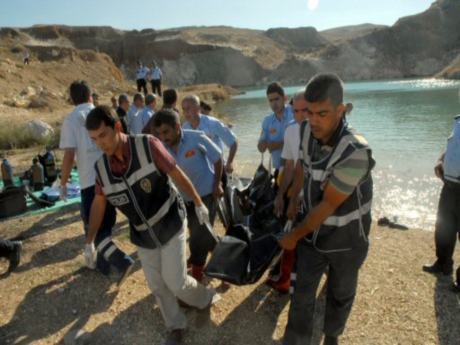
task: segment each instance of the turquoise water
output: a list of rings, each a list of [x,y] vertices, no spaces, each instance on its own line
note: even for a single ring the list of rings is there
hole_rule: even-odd
[[[357,82],[345,83],[345,101],[353,103],[354,109],[348,117],[348,122],[367,138],[372,148],[377,164],[373,174],[375,182],[374,217],[387,216],[409,226],[431,230],[435,221],[436,206],[442,184],[433,174],[433,166],[445,147],[446,140],[452,129],[453,116],[460,113],[459,91],[460,82],[431,79],[416,80]],[[270,111],[265,96],[265,89],[253,89],[228,101],[218,104],[216,110],[225,116],[239,139],[240,147],[237,156],[237,172],[243,175],[252,175],[260,160],[260,154],[255,150],[262,120]],[[287,94],[291,95],[302,88],[301,86],[286,87]]]

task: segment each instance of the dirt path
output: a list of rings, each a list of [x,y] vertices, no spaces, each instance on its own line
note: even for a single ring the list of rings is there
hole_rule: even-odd
[[[20,219],[0,223],[0,236],[8,238],[19,236],[24,238],[24,250],[21,264],[16,273],[0,277],[0,344],[64,344],[64,337],[75,329],[84,329],[88,334],[89,344],[108,344],[125,345],[161,344],[165,331],[158,308],[148,289],[138,261],[134,272],[119,291],[115,286],[115,276],[108,279],[84,268],[82,255],[83,235],[77,207],[64,212]],[[431,233],[417,230],[401,231],[375,227],[372,232],[372,246],[361,275],[357,300],[341,343],[357,345],[382,344],[427,344],[460,345],[460,297],[448,292],[449,279],[434,277],[421,272],[421,264],[432,261],[434,251]],[[274,293],[262,283],[244,287],[232,287],[226,291],[220,290],[220,283],[214,280],[210,283],[222,292],[222,299],[212,308],[210,321],[200,328],[195,327],[203,316],[193,310],[186,310],[190,324],[185,343],[191,345],[199,344],[230,345],[279,344],[285,327],[289,302],[288,297]],[[134,253],[134,247],[129,243],[125,220],[120,219],[116,240],[127,252]],[[7,261],[0,262],[0,273],[7,269]],[[320,298],[318,314],[322,311]],[[456,259],[460,262],[458,252]]]

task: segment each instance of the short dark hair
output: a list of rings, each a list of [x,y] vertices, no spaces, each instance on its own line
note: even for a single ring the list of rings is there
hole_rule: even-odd
[[[125,102],[129,102],[129,98],[127,94],[120,94],[118,98],[118,103],[120,104]]]
[[[136,93],[133,97],[133,102],[135,102],[137,100],[142,100],[144,103],[144,98],[143,94],[139,93]]]
[[[331,73],[321,73],[323,74],[318,74],[312,77],[308,83],[305,90],[305,99],[309,102],[321,102],[326,101],[328,98],[334,106],[338,106],[339,104],[343,103],[343,83],[341,79],[335,74]]]
[[[163,92],[163,104],[167,106],[171,106],[176,102],[178,97],[177,93],[175,89],[168,89]]]
[[[91,90],[89,86],[86,81],[82,80],[77,80],[79,81],[74,81],[70,86],[69,90],[71,99],[74,105],[77,105],[89,102],[91,93]]]
[[[89,112],[86,119],[85,126],[87,130],[95,130],[99,129],[103,122],[108,127],[114,128],[117,121],[115,118],[111,108],[105,105],[101,105],[96,107]]]
[[[283,88],[279,82],[274,82],[270,84],[269,84],[267,88],[266,93],[267,96],[272,93],[277,93],[284,97],[285,93]]]
[[[155,127],[159,127],[163,125],[164,124],[174,127],[178,124],[180,124],[179,114],[175,111],[171,109],[163,109],[155,113],[155,114],[153,118],[153,126]]]
[[[156,102],[157,96],[154,94],[147,94],[145,97],[145,104],[148,105],[152,104],[152,103]]]

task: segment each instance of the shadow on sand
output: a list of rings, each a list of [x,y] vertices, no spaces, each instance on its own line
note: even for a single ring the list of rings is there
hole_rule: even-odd
[[[456,345],[460,344],[460,294],[452,292],[451,288],[453,281],[451,277],[439,276],[437,278],[434,296],[434,300],[437,323],[439,345]]]

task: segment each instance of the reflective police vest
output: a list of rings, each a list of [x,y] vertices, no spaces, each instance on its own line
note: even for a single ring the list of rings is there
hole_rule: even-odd
[[[448,139],[447,147],[444,159],[443,165],[444,175],[444,179],[456,183],[460,183],[460,115],[455,117],[455,121],[453,131],[451,135]]]
[[[128,137],[131,153],[131,158],[128,169],[123,176],[117,177],[112,174],[108,158],[105,154],[96,162],[96,170],[103,191],[109,203],[118,208],[129,220],[131,241],[138,246],[148,248],[158,248],[165,244],[182,229],[185,216],[185,209],[181,198],[167,175],[158,170],[151,156],[148,135],[134,135]]]
[[[320,252],[337,252],[350,250],[357,247],[368,244],[368,236],[371,224],[371,210],[373,183],[370,172],[375,163],[371,156],[371,151],[365,139],[356,133],[344,122],[337,137],[337,143],[327,156],[317,161],[313,161],[313,154],[315,146],[320,144],[311,134],[311,129],[307,122],[303,122],[301,126],[301,145],[299,157],[303,165],[304,175],[304,182],[305,214],[320,203],[323,198],[324,189],[334,168],[342,162],[346,161],[351,154],[358,150],[366,150],[369,157],[369,170],[367,175],[363,178],[350,196],[334,211],[333,215],[329,216],[315,232],[304,238],[309,242]]]

